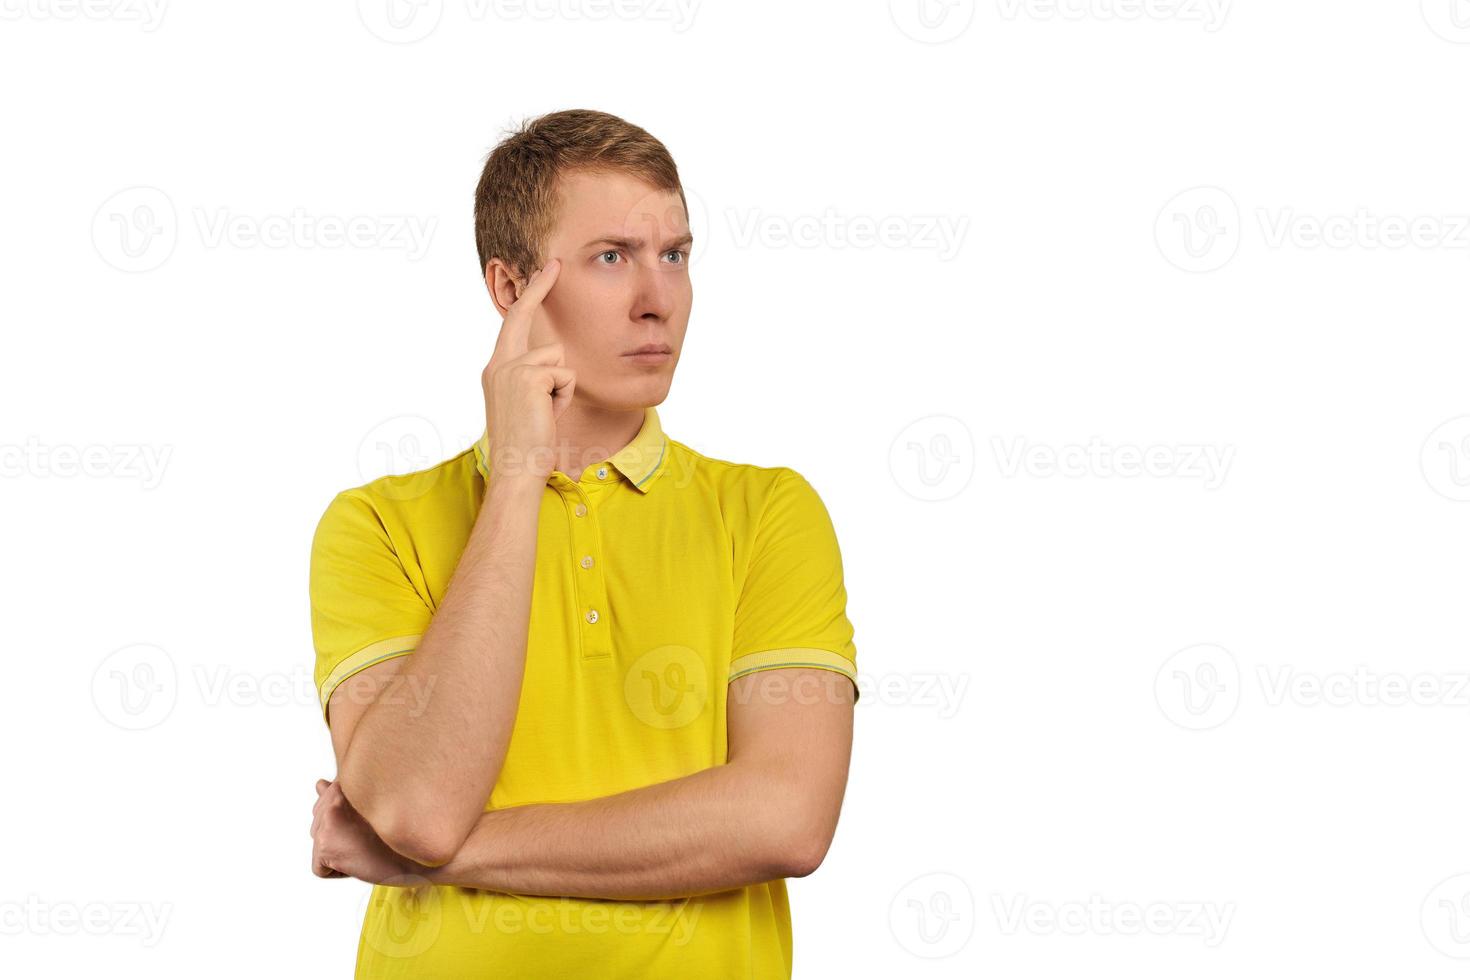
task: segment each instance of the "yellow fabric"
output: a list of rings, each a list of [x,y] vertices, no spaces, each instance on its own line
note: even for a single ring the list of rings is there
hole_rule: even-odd
[[[572,478],[555,471],[543,492],[525,674],[512,739],[486,809],[602,797],[726,763],[726,683],[753,671],[803,666],[834,670],[855,681],[855,652],[837,539],[827,510],[812,486],[795,469],[738,464],[707,457],[666,436],[652,406],[632,443]],[[612,902],[513,895],[439,886],[415,888],[373,887],[357,953],[359,977],[716,977],[777,978],[791,975],[792,937],[785,881],[780,879],[711,896],[663,902]],[[488,463],[484,435],[474,447],[430,469],[380,480],[337,494],[321,517],[312,546],[310,588],[317,684],[324,712],[336,684],[387,657],[410,655],[442,599],[481,503]]]

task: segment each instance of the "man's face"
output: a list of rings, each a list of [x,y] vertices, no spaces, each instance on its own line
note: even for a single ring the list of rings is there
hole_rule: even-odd
[[[564,344],[566,365],[576,371],[575,399],[609,409],[624,410],[662,403],[667,395],[681,350],[692,304],[692,286],[687,266],[691,242],[688,219],[677,192],[660,190],[632,176],[615,173],[571,172],[560,177],[558,218],[545,244],[544,259],[560,258],[562,265],[528,341],[531,347],[557,342]],[[664,356],[635,356],[631,353],[651,343],[669,351]]]

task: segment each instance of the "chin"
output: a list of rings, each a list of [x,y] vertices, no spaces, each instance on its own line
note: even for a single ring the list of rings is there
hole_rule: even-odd
[[[600,385],[593,391],[583,392],[580,385],[574,397],[578,399],[585,397],[588,402],[606,410],[625,411],[660,405],[667,397],[672,379],[671,374],[662,374],[643,378],[623,379]]]

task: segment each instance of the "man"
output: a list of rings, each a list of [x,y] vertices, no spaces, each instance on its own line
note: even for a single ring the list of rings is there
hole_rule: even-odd
[[[340,492],[322,515],[312,546],[310,585],[317,682],[338,765],[337,780],[319,782],[312,827],[314,873],[373,882],[357,956],[358,977],[790,977],[793,944],[784,878],[812,873],[829,850],[846,784],[855,697],[855,654],[835,530],[817,493],[796,470],[714,460],[665,435],[655,407],[667,398],[692,307],[689,224],[677,170],[663,145],[642,129],[599,111],[561,111],[528,122],[491,152],[475,195],[475,228],[482,274],[503,323],[483,378],[486,430],[474,448],[428,469]]]

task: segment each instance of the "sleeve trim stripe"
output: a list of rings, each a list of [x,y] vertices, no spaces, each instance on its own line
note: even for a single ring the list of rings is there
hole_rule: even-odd
[[[760,670],[784,667],[812,667],[833,670],[843,674],[856,683],[856,672],[852,661],[842,655],[823,649],[799,647],[789,647],[748,654],[731,661],[728,681],[733,681],[742,676]]]
[[[386,639],[370,644],[345,658],[335,666],[319,687],[319,697],[324,717],[333,691],[345,680],[364,669],[386,660],[411,653],[416,649],[422,634],[413,634]]]

